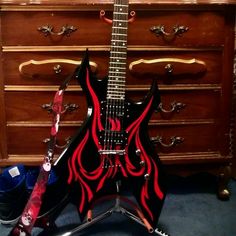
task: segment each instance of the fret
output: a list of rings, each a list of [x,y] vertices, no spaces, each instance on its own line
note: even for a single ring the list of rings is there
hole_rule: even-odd
[[[129,28],[125,27],[117,26],[113,26],[113,29],[118,29],[127,30]]]
[[[126,81],[120,80],[116,80],[112,79],[108,81],[119,83],[122,83],[120,82],[124,83]],[[114,76],[115,78],[117,77],[115,76]]]
[[[118,61],[117,60],[126,60],[126,57],[109,57],[112,59],[117,59],[115,60],[117,61],[113,63],[120,62]]]
[[[127,36],[127,34],[115,33],[113,33],[113,35],[122,36]]]
[[[115,12],[112,14],[117,15],[128,15],[128,13],[126,12]]]
[[[126,42],[124,43],[128,42],[125,40],[117,39],[113,39],[110,41],[115,42],[113,41],[118,42]]]
[[[121,80],[123,81],[119,80],[111,80],[111,82],[116,83],[118,84],[116,85],[122,85],[123,82],[123,85],[125,81]],[[109,82],[109,84],[110,84],[110,83]]]
[[[115,76],[111,75],[108,77],[115,78],[120,78],[125,79],[125,76]]]
[[[123,71],[121,71],[117,69],[116,70],[110,71],[109,75],[110,73],[113,74],[117,74],[115,73],[120,74],[126,74],[126,72],[124,68]]]
[[[126,72],[114,71],[110,72],[112,74],[124,74],[125,76]]]
[[[109,53],[114,54],[119,54],[120,55],[121,54],[126,55],[128,53],[126,52],[112,52],[112,51]],[[121,57],[124,59],[126,59],[126,57]]]
[[[110,66],[110,69],[117,69],[122,70],[126,70],[126,67],[121,67],[115,66],[117,67],[113,66]]]
[[[123,20],[119,19],[120,20],[116,19],[113,19],[113,21],[118,22],[127,22],[127,20]]]
[[[108,84],[108,91],[116,93],[125,93],[124,88],[125,88],[123,85],[123,87],[119,85],[117,85],[118,89],[116,88],[115,87],[115,86],[110,84],[109,86]]]
[[[113,64],[126,65],[126,62],[120,62],[114,61],[116,62],[111,61],[108,63]]]
[[[120,1],[115,1],[114,5],[113,18],[112,30],[111,45],[109,67],[108,79],[107,92],[107,104],[112,104],[112,107],[106,109],[113,109],[108,111],[108,115],[109,113],[118,114],[123,114],[124,108],[119,107],[119,111],[115,109],[114,105],[116,101],[123,104],[123,102],[125,99],[125,92],[126,84],[125,86],[127,59],[127,43],[128,21],[128,1],[122,1],[118,0]]]
[[[109,95],[114,94],[120,94],[124,95],[125,93],[125,91],[123,91],[123,87],[122,89],[118,89],[108,90],[108,94],[111,94]]]
[[[122,89],[116,90],[118,89],[114,90],[115,89],[111,90],[108,90],[107,94],[112,95],[125,95],[125,91],[121,90]]]
[[[123,93],[119,92],[115,93],[114,91],[110,91],[110,94],[108,91],[107,96],[112,97],[121,98],[119,97],[124,97],[125,93],[124,91]]]
[[[109,95],[108,94],[107,99],[113,99],[113,102],[115,100],[119,101],[120,100],[124,100],[125,98],[125,97],[123,94],[122,96],[118,95]],[[114,110],[113,112],[115,112]]]
[[[128,8],[128,5],[120,4],[114,4],[115,7],[124,7]]]
[[[124,97],[120,98],[117,98],[107,97],[108,101],[109,99],[112,100],[122,100],[122,101],[126,99]]]
[[[114,98],[119,98],[117,99],[125,97],[125,93],[115,93],[112,91],[110,92],[109,93],[108,91],[107,96]]]

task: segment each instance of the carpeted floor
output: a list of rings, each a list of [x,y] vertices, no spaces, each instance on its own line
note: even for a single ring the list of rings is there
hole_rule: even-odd
[[[174,177],[170,178],[168,192],[160,218],[158,227],[162,229],[171,236],[236,236],[236,222],[235,218],[236,214],[236,181],[234,180],[230,181],[229,187],[232,195],[228,201],[222,201],[218,199],[215,193],[216,191],[216,180],[214,177],[207,175],[199,175],[186,178]],[[96,235],[111,236],[139,236],[152,235],[147,232],[145,228],[127,218],[127,217],[119,213],[114,213],[114,214],[102,221],[93,225],[79,234],[74,235],[95,236]],[[59,229],[55,234],[46,234],[49,235],[60,235],[68,229],[66,228],[72,228],[79,224],[79,219],[74,206],[69,204],[63,211],[57,220],[56,223]],[[11,228],[1,225],[0,225],[0,236],[6,236]],[[32,235],[42,235],[41,230],[37,228],[35,228]]]

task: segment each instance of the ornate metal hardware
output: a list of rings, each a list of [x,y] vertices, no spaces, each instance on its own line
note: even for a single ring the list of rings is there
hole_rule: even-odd
[[[67,112],[71,113],[75,110],[79,108],[80,107],[76,104],[69,103],[67,104],[62,105],[64,106],[64,111],[63,109],[62,114]],[[50,104],[45,104],[41,105],[42,108],[46,110],[47,110],[48,113],[52,113],[53,110],[52,109],[53,103],[48,103]]]
[[[165,72],[166,70],[167,74],[172,74],[172,73],[174,69],[173,65],[169,63],[165,66]]]
[[[189,28],[185,26],[181,25],[177,25],[173,27],[173,29],[171,33],[166,32],[165,30],[165,26],[163,25],[159,25],[157,26],[152,26],[150,29],[150,31],[156,35],[158,38],[158,36],[162,36],[166,41],[171,41],[177,36],[181,36],[186,32],[190,29]]]
[[[101,19],[105,22],[109,24],[112,24],[112,20],[106,17],[105,16],[106,12],[105,14],[105,10],[101,10],[100,13],[100,19]],[[130,14],[131,18],[127,21],[130,23],[131,23],[135,20],[136,12],[135,11],[131,11]]]
[[[158,136],[156,137],[152,137],[151,140],[154,144],[159,144],[163,147],[169,148],[177,145],[183,143],[184,139],[184,138],[178,136],[174,136],[170,138],[170,143],[167,144],[163,142],[163,138],[162,136]]]
[[[60,36],[64,36],[64,35],[68,37],[74,32],[78,29],[77,28],[73,26],[69,26],[69,25],[62,26],[61,30],[58,32],[54,32],[54,27],[49,25],[43,25],[45,26],[38,27],[38,31],[39,31],[44,34],[45,38],[46,37],[51,35],[52,37],[53,35]]]
[[[58,74],[62,72],[62,66],[58,64],[54,66],[53,69],[56,74]]]
[[[67,147],[67,146],[71,140],[72,137],[68,137],[64,139],[65,143],[64,145],[60,145],[56,143],[55,146],[56,148],[63,149],[66,147]],[[50,140],[50,138],[45,138],[43,141],[43,143],[47,144]]]
[[[181,109],[185,108],[186,104],[182,104],[184,103],[174,101],[174,103],[173,101],[170,105],[170,109],[168,110],[167,111],[164,107],[163,109],[163,103],[160,103],[158,107],[158,110],[163,113],[168,114],[176,112],[178,112],[176,113],[180,112]]]

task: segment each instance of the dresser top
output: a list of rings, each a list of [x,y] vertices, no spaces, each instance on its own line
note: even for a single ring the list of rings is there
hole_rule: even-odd
[[[76,0],[41,0],[0,0],[0,5],[79,5],[84,4],[82,5],[107,4],[113,4],[114,0]],[[192,5],[192,4],[196,5],[201,4],[201,5],[206,4],[213,4],[217,5],[228,4],[236,4],[236,0],[129,0],[130,5],[131,4],[153,4],[174,5]]]

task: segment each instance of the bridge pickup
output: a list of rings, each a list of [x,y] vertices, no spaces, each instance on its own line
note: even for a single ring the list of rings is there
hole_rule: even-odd
[[[100,144],[104,145],[108,144],[113,146],[114,145],[126,145],[127,141],[127,136],[128,136],[126,131],[119,131],[105,130],[107,131],[101,130],[103,131],[99,131],[99,140]]]
[[[100,154],[110,155],[108,154],[112,155],[125,155],[126,154],[125,150],[100,150],[98,151],[99,153]]]

